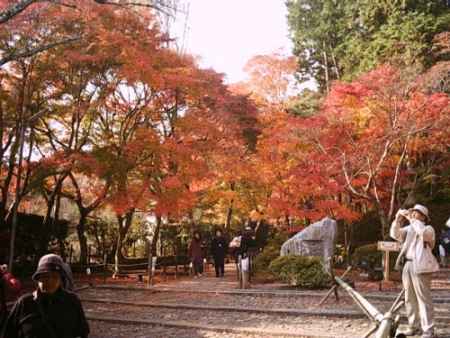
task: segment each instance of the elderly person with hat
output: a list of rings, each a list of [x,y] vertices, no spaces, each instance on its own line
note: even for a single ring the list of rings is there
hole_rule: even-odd
[[[403,244],[402,245],[396,264],[396,269],[400,269],[403,264],[402,280],[405,291],[405,303],[408,320],[408,328],[403,334],[407,336],[413,336],[419,334],[422,330],[422,338],[429,338],[434,337],[433,306],[431,294],[431,274],[439,270],[439,265],[436,259],[432,253],[435,243],[435,232],[432,226],[426,224],[429,220],[429,213],[427,207],[417,204],[410,210],[400,209],[397,213],[390,230],[390,236]],[[409,225],[401,227],[407,223],[409,221]]]
[[[65,277],[64,266],[60,257],[56,255],[48,255],[41,257],[36,272],[32,275],[33,280],[37,282],[37,288],[33,293],[27,294],[18,299],[8,317],[1,338],[87,338],[90,330],[79,298],[73,293],[68,291],[63,288],[63,280]]]

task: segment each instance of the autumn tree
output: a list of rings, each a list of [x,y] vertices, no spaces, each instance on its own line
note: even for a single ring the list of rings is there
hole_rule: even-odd
[[[296,57],[290,56],[285,56],[279,52],[277,52],[267,55],[258,55],[251,58],[246,64],[244,69],[250,79],[244,84],[255,100],[263,100],[268,103],[278,105],[287,102],[289,97],[296,93],[296,80],[294,76],[297,65]]]
[[[0,24],[2,29],[6,29],[13,36],[15,31],[24,26],[26,27],[30,22],[36,22],[36,19],[43,18],[50,19],[47,15],[48,11],[58,11],[66,9],[70,9],[73,15],[81,18],[91,15],[85,10],[94,6],[101,6],[131,10],[138,9],[148,9],[153,12],[162,14],[166,16],[172,16],[177,9],[177,2],[172,1],[160,0],[129,1],[121,0],[65,0],[61,1],[43,0],[21,0],[17,1],[3,0],[0,3]],[[50,35],[50,38],[44,40],[38,39],[34,40],[32,44],[22,45],[13,39],[9,45],[3,46],[2,50],[3,54],[0,59],[0,66],[19,59],[28,58],[45,51],[59,46],[81,41],[85,38],[76,31],[72,35],[68,36]],[[45,20],[40,28],[42,32],[46,24]]]
[[[449,120],[449,97],[442,93],[427,94],[422,92],[417,85],[411,85],[411,78],[402,78],[402,72],[392,67],[384,66],[363,76],[351,83],[340,83],[335,85],[327,99],[321,116],[317,117],[317,127],[321,132],[310,138],[311,145],[315,145],[320,153],[324,154],[323,163],[331,163],[329,175],[336,176],[347,192],[357,200],[366,202],[377,210],[382,226],[383,235],[387,234],[388,227],[397,207],[404,204],[410,194],[414,194],[415,185],[418,180],[424,179],[424,173],[418,170],[417,166],[422,156],[432,149],[442,158],[446,157],[445,144],[440,141],[447,137]]]

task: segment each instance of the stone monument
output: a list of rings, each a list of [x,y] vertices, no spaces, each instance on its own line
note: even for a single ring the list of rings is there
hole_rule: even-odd
[[[328,266],[329,258],[332,258],[334,253],[337,230],[337,225],[336,221],[328,217],[326,217],[321,220],[310,225],[285,242],[281,247],[281,256],[289,255],[312,256],[322,257]]]

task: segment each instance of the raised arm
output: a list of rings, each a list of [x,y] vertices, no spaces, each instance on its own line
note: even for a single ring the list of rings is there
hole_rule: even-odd
[[[402,214],[403,210],[401,208],[397,213],[395,218],[393,222],[392,223],[390,230],[390,237],[400,242],[402,242],[405,240],[407,231],[408,231],[409,226],[407,227],[402,227],[406,220],[404,216],[402,216]]]

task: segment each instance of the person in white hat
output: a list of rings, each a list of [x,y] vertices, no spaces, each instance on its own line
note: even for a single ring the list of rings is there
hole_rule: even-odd
[[[430,338],[434,337],[433,304],[431,294],[431,274],[439,270],[439,264],[431,251],[434,247],[435,243],[435,232],[432,226],[426,225],[430,219],[428,210],[424,205],[417,204],[410,210],[400,209],[397,213],[390,230],[390,236],[403,244],[396,263],[396,269],[400,269],[403,264],[402,278],[403,286],[405,290],[405,304],[408,321],[408,327],[406,331],[401,333],[407,336],[411,336],[418,335],[422,330],[422,338]],[[407,223],[409,221],[409,225],[401,227]]]

